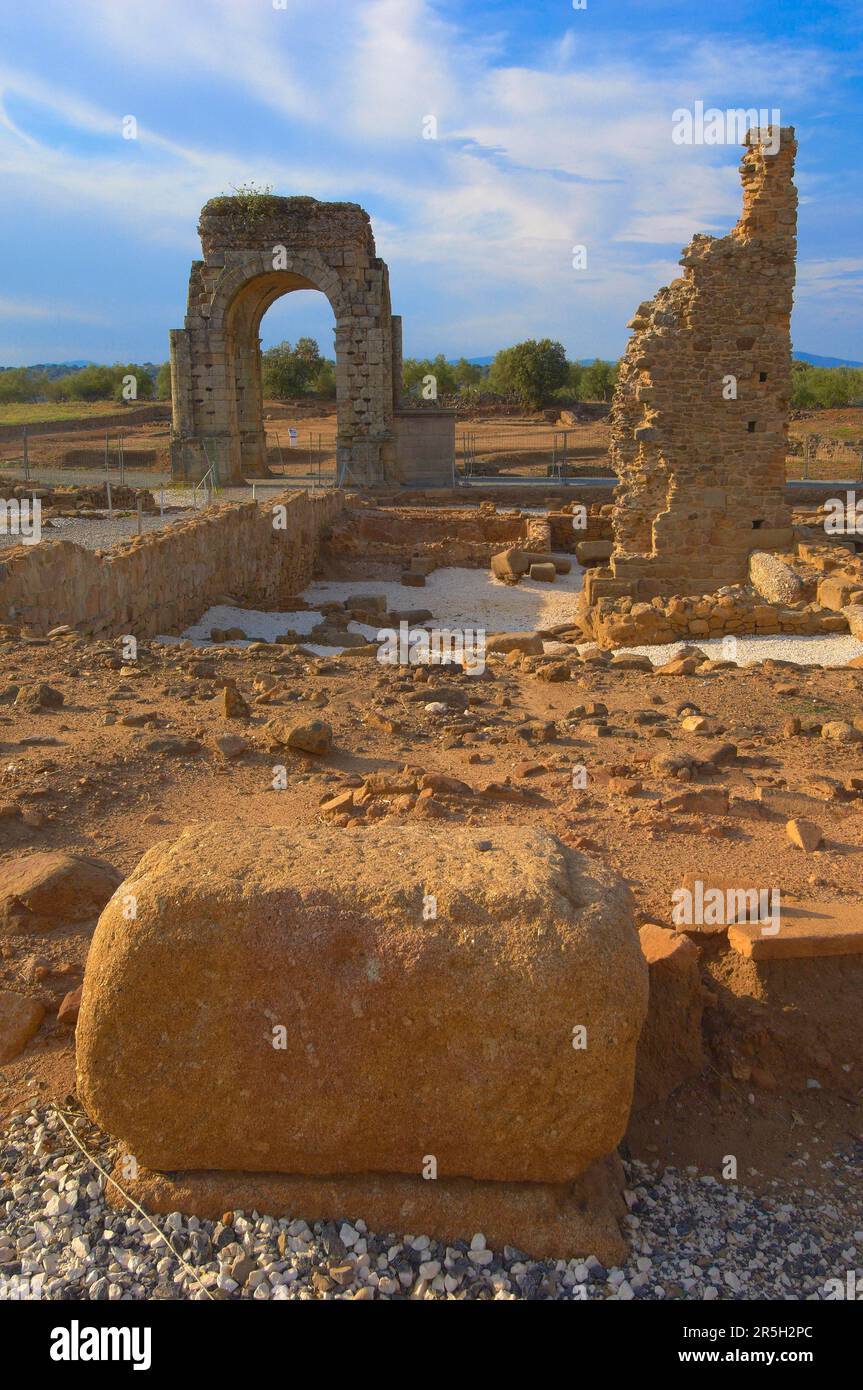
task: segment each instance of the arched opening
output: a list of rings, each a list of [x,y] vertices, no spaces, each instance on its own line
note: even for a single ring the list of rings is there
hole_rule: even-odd
[[[336,398],[339,430],[342,425],[342,407],[344,399],[345,364],[341,359],[336,311],[328,296],[310,280],[295,271],[279,270],[257,275],[247,280],[238,290],[227,307],[224,324],[227,386],[228,391],[227,412],[232,454],[230,464],[232,473],[248,477],[266,476],[268,472],[262,365],[262,321],[268,310],[282,297],[301,290],[318,291],[329,304],[333,315],[332,344],[320,345],[324,357],[332,356],[336,365]]]

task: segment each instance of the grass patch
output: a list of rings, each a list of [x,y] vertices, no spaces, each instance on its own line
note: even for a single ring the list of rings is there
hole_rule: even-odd
[[[97,420],[102,416],[116,414],[124,409],[123,405],[115,401],[99,401],[93,402],[72,401],[64,402],[12,403],[0,406],[0,425],[26,424],[76,419],[90,419]],[[129,410],[129,419],[132,424],[135,418],[134,407]],[[146,402],[148,406],[159,402]]]

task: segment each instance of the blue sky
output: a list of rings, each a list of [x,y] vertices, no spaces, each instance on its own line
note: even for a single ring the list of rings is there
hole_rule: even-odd
[[[798,283],[793,332],[798,350],[863,360],[863,8],[858,0],[697,3],[678,0],[590,0],[578,11],[569,0],[283,0],[190,0],[36,0],[29,6],[0,3],[0,365],[74,359],[164,361],[169,328],[182,326],[190,260],[198,254],[196,214],[206,199],[251,179],[283,193],[359,201],[370,213],[380,254],[389,262],[394,310],[403,316],[406,353],[480,356],[529,336],[559,337],[572,357],[620,354],[634,306],[677,275],[680,250],[696,231],[724,234],[738,217],[737,146],[677,146],[671,140],[672,112],[700,100],[708,106],[780,109],[782,123],[797,127],[800,206]],[[264,345],[309,332],[331,351],[332,313],[322,295],[306,292],[285,296],[263,320]],[[587,270],[571,266],[575,244],[587,246]],[[138,122],[137,140],[122,138],[124,116]],[[423,139],[424,117],[437,120],[437,140]]]

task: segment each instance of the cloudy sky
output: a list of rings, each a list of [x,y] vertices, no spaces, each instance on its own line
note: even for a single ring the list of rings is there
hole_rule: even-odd
[[[162,361],[169,327],[182,326],[189,262],[197,254],[196,213],[208,198],[251,180],[281,193],[360,202],[371,214],[379,253],[389,262],[395,311],[404,315],[405,353],[480,356],[531,335],[559,337],[572,357],[619,355],[634,306],[676,275],[680,248],[699,230],[722,234],[737,220],[739,147],[674,144],[671,114],[680,107],[775,108],[797,129],[800,218],[794,347],[813,353],[863,359],[863,7],[858,0],[781,0],[781,4],[732,0],[713,6],[673,0],[526,0],[31,0],[28,6],[0,0],[0,365],[73,359]],[[263,320],[264,345],[310,332],[330,351],[333,315],[321,294],[286,295]],[[572,268],[573,245],[587,247],[587,269]],[[137,140],[123,138],[124,117],[137,121]]]

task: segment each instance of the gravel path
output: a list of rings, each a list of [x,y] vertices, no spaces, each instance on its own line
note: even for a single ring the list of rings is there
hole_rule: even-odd
[[[122,517],[116,516],[111,520],[56,518],[51,525],[43,524],[42,541],[67,540],[90,550],[109,549],[118,542],[138,535],[138,523],[136,515]],[[187,519],[194,513],[187,509],[179,512],[168,513],[163,518],[158,515],[144,515],[142,519],[142,534],[158,530]],[[20,536],[0,534],[0,548],[21,545]],[[181,505],[173,502],[168,505]]]
[[[742,666],[769,659],[791,661],[804,665],[843,666],[851,659],[863,653],[863,643],[846,633],[819,635],[740,636],[736,638],[736,655],[727,659],[734,659]],[[619,648],[619,652],[648,656],[655,666],[665,664],[685,645],[696,645],[711,659],[727,657],[722,638],[690,638],[668,644],[638,646]]]
[[[584,1300],[791,1300],[823,1298],[826,1279],[863,1278],[863,1201],[844,1186],[829,1161],[824,1164],[824,1188],[818,1193],[800,1183],[774,1183],[772,1195],[759,1197],[742,1187],[670,1169],[661,1174],[639,1163],[628,1165],[631,1253],[624,1267],[606,1269],[594,1258],[534,1262],[515,1249],[488,1251],[481,1233],[446,1247],[419,1233],[374,1235],[360,1220],[307,1224],[304,1220],[235,1213],[227,1225],[174,1214],[154,1219],[118,1213],[105,1204],[101,1174],[79,1151],[52,1106],[13,1116],[0,1148],[0,1299],[119,1300],[205,1298],[274,1300],[409,1298]],[[105,1169],[112,1165],[111,1145],[83,1116],[69,1119],[80,1141]]]

